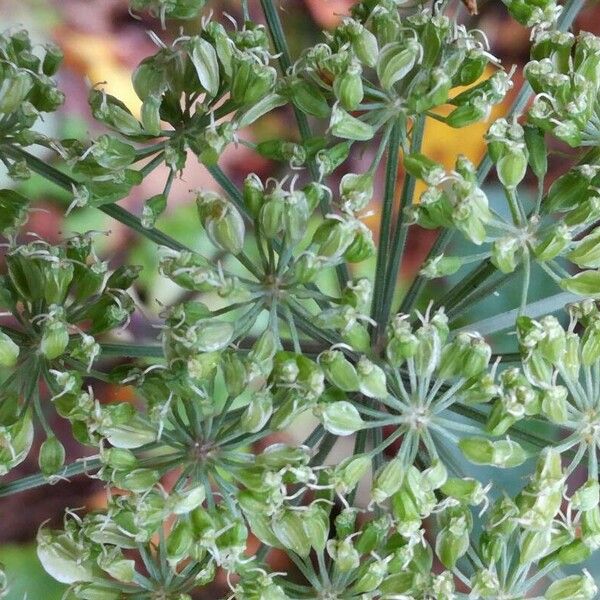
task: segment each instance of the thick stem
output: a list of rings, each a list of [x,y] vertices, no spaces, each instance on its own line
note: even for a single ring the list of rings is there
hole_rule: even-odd
[[[396,289],[408,231],[408,224],[405,220],[406,216],[406,209],[412,204],[416,183],[416,178],[406,172],[401,197],[397,221],[391,248],[391,255],[387,269],[383,299],[383,307],[380,316],[380,327],[384,328],[390,315],[390,311]],[[422,144],[425,126],[425,117],[421,115],[416,118],[412,131],[411,142],[411,152],[419,152]]]
[[[383,198],[382,214],[380,222],[380,227],[378,249],[373,296],[371,315],[379,324],[383,308],[383,295],[385,290],[387,265],[389,252],[392,223],[392,213],[397,180],[401,145],[402,125],[398,120],[393,126],[390,136],[385,173],[385,184]]]

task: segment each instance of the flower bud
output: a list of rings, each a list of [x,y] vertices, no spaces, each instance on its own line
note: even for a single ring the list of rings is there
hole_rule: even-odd
[[[63,354],[66,349],[69,342],[69,336],[66,323],[60,320],[49,319],[44,325],[42,333],[42,337],[40,343],[40,352],[49,360],[54,360]]]
[[[515,270],[520,258],[521,248],[517,239],[511,236],[507,236],[496,239],[493,243],[491,261],[502,273],[511,273]]]
[[[464,555],[469,546],[469,529],[464,517],[452,517],[446,526],[441,529],[437,535],[435,549],[440,560],[446,568],[451,569],[455,566],[458,559]]]
[[[572,507],[579,510],[584,511],[592,510],[600,504],[600,483],[595,479],[589,479],[580,487],[579,487],[571,499]]]
[[[229,202],[212,192],[206,192],[197,195],[196,201],[200,219],[205,230],[212,243],[220,249],[236,254],[240,253],[243,247],[245,232],[244,222],[238,210]]]
[[[401,458],[395,457],[382,466],[373,478],[373,484],[371,492],[371,497],[374,502],[381,505],[386,499],[390,497],[398,491],[402,485],[405,472],[404,462]]]
[[[574,168],[554,181],[549,190],[545,201],[543,205],[543,210],[547,213],[562,212],[566,212],[577,207],[583,198],[587,197],[587,192],[591,181],[598,171],[596,167],[592,167],[588,165]]]
[[[563,289],[569,292],[583,296],[595,298],[600,296],[600,272],[591,270],[587,270],[581,272],[574,276],[561,280],[560,284]]]
[[[527,168],[527,152],[516,144],[513,146],[509,147],[507,152],[498,160],[496,167],[499,180],[504,187],[509,190],[514,190],[524,178]]]
[[[188,555],[194,539],[192,527],[189,521],[185,519],[179,519],[169,534],[166,540],[166,545],[167,557],[170,564],[174,566]]]
[[[64,447],[54,434],[45,440],[42,444],[39,451],[38,463],[41,471],[46,477],[56,475],[63,466],[65,461],[65,451]]]
[[[338,570],[343,573],[351,571],[359,567],[360,561],[360,555],[354,547],[351,538],[347,538],[343,540],[336,540],[332,539],[327,542],[327,550],[329,555],[335,563]]]
[[[7,368],[11,368],[15,366],[19,357],[20,349],[19,347],[7,334],[0,330],[0,366]]]
[[[367,141],[373,138],[375,131],[371,125],[353,116],[347,112],[336,103],[332,110],[329,125],[329,131],[336,137],[344,139],[360,141]]]
[[[240,421],[241,430],[246,433],[256,433],[262,430],[267,423],[273,412],[273,401],[270,392],[267,391],[255,394],[242,415]]]
[[[393,42],[383,47],[379,55],[376,68],[378,77],[384,90],[391,90],[394,84],[406,77],[415,65],[423,50],[420,44],[414,40],[410,39],[404,42]]]
[[[361,356],[356,368],[359,384],[359,388],[362,394],[371,398],[384,399],[389,395],[387,388],[386,376],[384,371],[364,356]]]
[[[351,62],[346,71],[335,79],[333,86],[334,93],[343,108],[349,111],[355,110],[362,101],[364,96],[362,80],[362,68],[358,62]]]
[[[373,195],[373,175],[369,173],[360,174],[348,173],[342,177],[340,184],[340,194],[344,208],[352,212],[359,212],[365,208],[371,200]]]
[[[298,78],[292,80],[288,88],[287,94],[296,108],[308,115],[314,116],[320,119],[325,119],[329,116],[330,108],[325,97],[318,87],[313,82]]]
[[[311,547],[311,541],[307,534],[303,524],[303,517],[302,512],[296,511],[289,509],[283,509],[282,513],[274,518],[272,522],[272,528],[273,532],[283,547],[292,551],[302,557],[308,557]]]
[[[598,592],[598,588],[590,574],[585,569],[583,575],[573,575],[555,581],[549,586],[544,595],[544,600],[593,600],[596,596]]]
[[[62,583],[69,584],[80,582],[92,581],[95,575],[93,566],[89,556],[89,552],[82,543],[77,541],[66,533],[59,533],[40,528],[37,535],[37,555],[43,567],[53,578]]]
[[[324,351],[319,357],[318,361],[328,381],[343,391],[350,392],[359,390],[359,379],[355,367],[344,355],[341,351],[335,350]]]
[[[359,412],[350,402],[344,401],[337,401],[325,405],[321,404],[315,410],[316,415],[320,420],[326,430],[335,435],[344,436],[350,435],[361,429],[364,424]]]
[[[199,36],[193,36],[188,42],[188,51],[191,62],[195,69],[201,85],[211,97],[216,97],[218,93],[220,83],[219,74],[219,66],[216,52],[211,43]]]
[[[446,175],[445,169],[440,164],[421,153],[405,154],[404,161],[404,165],[407,172],[411,175],[422,180],[427,184],[431,186],[439,185]]]

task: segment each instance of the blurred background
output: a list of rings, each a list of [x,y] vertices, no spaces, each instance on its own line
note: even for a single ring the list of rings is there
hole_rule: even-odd
[[[165,42],[179,35],[179,23],[162,32],[158,21],[142,16],[135,18],[129,14],[127,0],[0,0],[1,28],[27,28],[36,42],[55,41],[64,49],[65,63],[59,74],[59,85],[68,98],[62,110],[48,117],[43,126],[52,137],[89,139],[101,132],[89,113],[87,95],[90,85],[105,81],[105,89],[125,102],[135,114],[140,104],[130,82],[131,72],[144,57],[157,51],[146,31],[155,30]],[[47,519],[59,526],[65,507],[94,509],[103,505],[105,494],[93,479],[79,478],[36,489],[0,499],[0,563],[4,563],[11,584],[10,600],[60,599],[65,589],[46,576],[38,563],[33,542],[38,526]],[[157,333],[150,327],[148,317],[156,316],[160,305],[175,302],[180,292],[157,277],[155,248],[97,210],[77,210],[64,219],[60,191],[34,176],[21,189],[44,211],[33,212],[27,228],[51,242],[70,232],[93,230],[108,232],[97,240],[100,252],[110,256],[113,268],[123,261],[145,266],[136,292],[148,315],[137,314],[123,338],[154,341]],[[207,248],[198,224],[190,190],[201,188],[218,189],[208,173],[195,159],[190,159],[182,177],[174,183],[167,214],[159,222],[157,227],[197,249]],[[294,56],[302,48],[320,41],[321,31],[335,26],[353,3],[349,0],[280,0],[283,21]],[[500,0],[480,4],[478,17],[470,16],[461,5],[461,19],[487,33],[492,52],[507,66],[521,66],[528,58],[529,32],[508,17]],[[483,136],[489,124],[480,124],[455,131],[436,121],[429,120],[423,152],[451,169],[459,152],[478,162],[484,152]],[[280,174],[281,167],[241,146],[229,148],[219,164],[239,184],[251,170],[263,178]],[[436,233],[413,228],[408,244],[408,255],[400,274],[401,282],[410,283],[434,239]],[[254,142],[279,136],[290,139],[290,116],[283,110],[263,119],[246,137]],[[162,190],[167,171],[157,169],[121,203],[138,215],[145,199]],[[470,315],[470,320],[513,308],[518,304],[519,286],[517,281]],[[594,3],[581,14],[574,30],[588,30],[600,35],[600,4]],[[69,462],[87,451],[70,439],[67,422],[56,417],[53,425],[67,448]],[[95,386],[95,394],[103,403],[134,398],[129,387]],[[210,6],[218,16],[223,10],[241,22],[238,0],[212,0]],[[359,172],[368,167],[375,149],[351,156],[345,170]],[[28,460],[11,473],[10,481],[37,471],[37,452],[35,446]],[[555,147],[551,163],[554,177],[567,168],[563,148]],[[367,221],[377,235],[379,193],[375,194],[372,216]],[[501,202],[502,193],[491,184],[485,189],[492,201]],[[229,594],[224,586],[199,597],[224,598]],[[253,19],[261,20],[259,0],[249,0]],[[534,282],[534,295],[543,295],[546,282],[542,278]],[[512,96],[491,117],[500,117],[511,102]],[[0,170],[0,187],[11,185]],[[356,274],[371,272],[373,265],[366,264]],[[190,32],[197,24],[181,23]],[[515,90],[519,87],[520,73],[517,69]],[[328,183],[335,189],[335,177]]]

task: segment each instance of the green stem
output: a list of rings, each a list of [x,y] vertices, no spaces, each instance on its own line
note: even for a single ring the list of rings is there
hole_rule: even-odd
[[[522,210],[519,204],[516,193],[514,189],[505,189],[505,193],[508,203],[511,214],[512,219],[515,226],[520,227],[522,226]]]
[[[520,271],[520,267],[511,273],[501,275],[501,277],[487,283],[487,285],[482,285],[487,281],[487,277],[473,287],[472,292],[462,298],[455,304],[450,303],[446,305],[447,309],[447,314],[453,324],[458,317],[474,305],[499,289],[511,279],[516,272]]]
[[[4,497],[10,495],[43,486],[48,484],[47,478],[40,473],[37,473],[0,486],[0,497]],[[80,460],[70,464],[63,471],[61,476],[66,478],[97,470],[101,465],[100,459],[91,459],[86,461]]]
[[[145,358],[164,358],[163,347],[155,344],[145,345],[113,343],[101,343],[101,357],[109,357],[113,356],[118,357]]]
[[[279,62],[283,75],[287,73],[292,64],[289,50],[280,18],[272,0],[260,0],[262,9],[264,14],[276,52],[279,54]],[[298,126],[299,131],[303,142],[312,137],[312,133],[309,125],[307,116],[295,106],[293,106],[294,113]],[[318,180],[319,176],[318,168],[313,158],[308,163],[310,173],[313,180]]]
[[[383,300],[383,306],[379,322],[380,326],[384,327],[389,317],[395,291],[397,286],[399,271],[407,237],[408,225],[405,220],[406,216],[406,209],[412,204],[416,183],[416,178],[406,172],[403,186],[394,237],[391,248],[391,257],[387,269]],[[412,131],[411,142],[411,152],[419,152],[422,144],[425,125],[425,117],[421,115],[416,118]]]
[[[242,214],[249,218],[250,218],[246,207],[243,201],[243,196],[231,179],[225,174],[219,166],[213,165],[206,168],[215,180],[223,189],[231,200]]]
[[[385,280],[391,233],[391,220],[398,173],[402,131],[402,124],[397,120],[393,126],[390,135],[385,174],[385,184],[383,198],[382,214],[380,222],[380,229],[373,296],[371,315],[378,323],[383,307],[383,295],[385,288]]]
[[[113,203],[96,206],[99,210],[156,243],[179,251],[189,249],[184,245],[166,234],[154,228],[149,229],[142,226],[140,219],[120,206]],[[31,170],[63,189],[71,192],[74,186],[80,183],[75,179],[43,161],[21,148],[13,146],[2,146],[3,152],[15,159],[24,159]]]
[[[140,172],[144,178],[146,177],[159,166],[164,163],[164,152],[159,152],[156,156],[140,169]]]
[[[525,312],[527,305],[528,301],[528,297],[531,275],[531,262],[528,249],[526,249],[524,253],[523,260],[523,284],[521,297],[520,312],[521,316]]]
[[[446,293],[440,300],[436,302],[436,306],[455,306],[460,298],[467,294],[472,293],[475,289],[479,285],[496,272],[496,269],[489,259],[480,264],[466,276],[453,288]]]

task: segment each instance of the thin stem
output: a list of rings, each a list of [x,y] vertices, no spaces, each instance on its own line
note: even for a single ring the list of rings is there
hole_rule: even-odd
[[[247,209],[244,203],[242,194],[233,182],[222,170],[219,166],[216,165],[212,166],[208,166],[207,169],[214,179],[226,193],[229,198],[246,218],[250,218]]]
[[[523,259],[523,284],[521,298],[520,313],[522,316],[525,312],[527,305],[531,274],[531,262],[528,249],[525,249]]]
[[[487,285],[481,285],[485,280],[477,284],[472,293],[462,299],[456,304],[451,303],[445,306],[452,306],[447,312],[448,316],[455,320],[469,309],[473,305],[481,301],[486,298],[491,294],[497,292],[514,274],[520,270],[520,267],[513,272],[506,274],[502,274],[502,276],[487,283]]]
[[[518,201],[516,193],[514,189],[505,189],[505,194],[507,199],[513,222],[519,228],[522,224],[522,209]]]
[[[96,208],[147,238],[156,243],[180,251],[189,249],[184,245],[166,234],[154,228],[146,228],[142,226],[140,219],[117,204],[110,203],[97,206]],[[2,151],[16,159],[24,159],[31,170],[37,173],[56,185],[70,192],[79,182],[61,171],[43,161],[21,148],[13,146],[2,146]]]
[[[101,349],[101,357],[107,357],[114,356],[118,357],[147,358],[163,358],[164,355],[162,346],[151,344],[132,344],[110,343],[100,343]]]
[[[40,473],[38,473],[4,484],[0,485],[0,497],[4,497],[10,495],[43,486],[48,484],[47,478]],[[66,478],[76,476],[84,473],[88,474],[96,470],[101,467],[101,461],[98,459],[90,459],[88,460],[79,460],[66,466],[61,473],[61,477]]]

